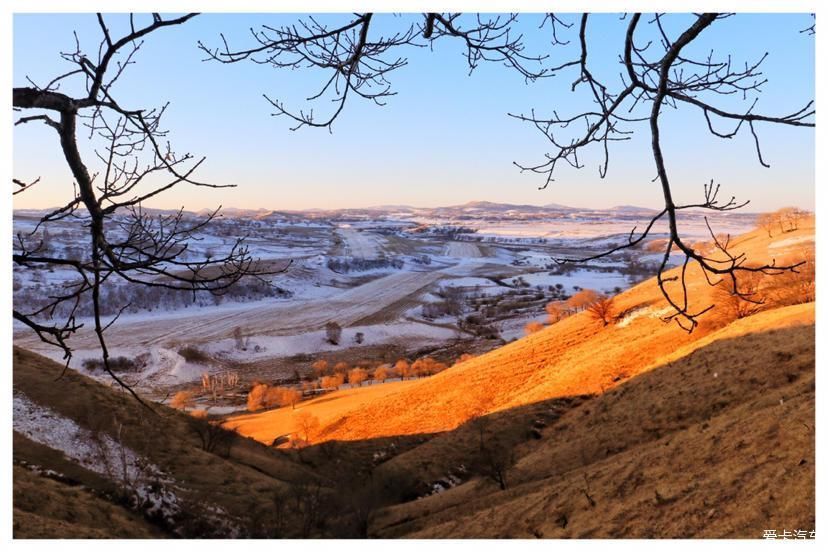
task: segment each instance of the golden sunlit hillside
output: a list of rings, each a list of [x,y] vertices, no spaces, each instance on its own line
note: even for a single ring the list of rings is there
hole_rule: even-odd
[[[371,530],[376,537],[509,538],[760,538],[766,529],[792,530],[815,525],[815,389],[813,309],[808,304],[757,315],[756,324],[745,334],[743,324],[735,324],[732,332],[697,348],[693,353],[620,384],[615,389],[559,412],[550,405],[504,431],[518,436],[543,421],[541,435],[518,444],[513,451],[518,463],[508,474],[508,488],[504,491],[488,478],[474,479],[423,499],[387,508],[376,515]],[[472,441],[464,458],[474,457],[474,428],[466,424],[426,451],[427,444],[391,460],[385,469],[450,458],[442,470],[456,468],[460,460],[451,452]]]
[[[463,362],[430,378],[341,391],[299,405],[295,411],[285,408],[229,419],[228,426],[269,444],[275,438],[295,431],[297,412],[311,413],[320,422],[312,441],[359,440],[409,434],[428,434],[451,430],[474,417],[560,397],[599,394],[713,342],[770,330],[812,323],[813,304],[789,309],[779,307],[802,301],[799,286],[814,282],[810,273],[765,276],[760,292],[764,302],[754,315],[739,320],[722,305],[700,318],[700,326],[689,335],[675,324],[661,320],[670,310],[653,278],[617,296],[614,300],[615,323],[605,326],[583,311],[533,334],[481,356]],[[746,254],[749,264],[793,262],[813,258],[814,218],[810,218],[793,231],[771,237],[761,228],[731,240],[732,251]],[[688,268],[688,292],[693,306],[701,308],[721,300],[715,287],[710,287],[692,262]]]

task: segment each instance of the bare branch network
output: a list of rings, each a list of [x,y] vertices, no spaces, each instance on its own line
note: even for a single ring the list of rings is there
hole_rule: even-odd
[[[286,115],[295,122],[294,129],[306,126],[330,128],[350,95],[360,96],[383,106],[383,100],[393,94],[388,74],[406,64],[406,59],[392,55],[400,46],[432,46],[441,38],[457,38],[465,47],[470,72],[485,60],[503,63],[529,81],[554,76],[567,69],[576,72],[571,91],[583,91],[595,108],[567,115],[510,114],[541,132],[551,149],[540,164],[515,164],[523,171],[543,175],[546,189],[561,164],[581,170],[581,152],[592,147],[600,148],[604,160],[599,165],[599,177],[607,177],[612,142],[631,140],[635,124],[648,124],[652,140],[652,156],[663,197],[663,207],[638,235],[634,227],[626,243],[592,259],[640,244],[660,219],[669,225],[669,236],[657,277],[662,293],[675,312],[669,318],[690,332],[697,326],[699,316],[713,308],[713,304],[692,310],[687,292],[686,271],[689,262],[698,263],[710,285],[728,285],[734,294],[751,299],[740,291],[738,276],[747,272],[773,274],[796,270],[799,265],[749,264],[744,255],[731,254],[728,240],[719,240],[710,228],[714,252],[703,254],[684,241],[678,227],[677,213],[688,208],[722,212],[739,209],[749,201],[719,200],[720,186],[712,181],[704,187],[704,201],[681,206],[674,201],[667,166],[662,153],[660,117],[664,108],[693,108],[703,117],[712,136],[729,140],[743,131],[750,131],[759,164],[770,167],[763,154],[759,134],[761,124],[814,128],[815,109],[813,100],[795,111],[780,115],[757,113],[757,97],[767,80],[760,69],[768,54],[738,67],[729,54],[719,56],[712,50],[702,57],[687,55],[688,46],[710,27],[733,15],[708,13],[693,16],[692,23],[679,33],[669,33],[665,20],[674,17],[656,13],[645,23],[657,38],[640,43],[642,14],[621,17],[627,21],[624,42],[619,44],[620,86],[604,82],[592,72],[589,57],[589,13],[570,23],[555,14],[547,14],[540,27],[550,47],[562,47],[574,42],[577,51],[573,59],[551,62],[551,54],[527,54],[523,35],[516,31],[517,15],[494,17],[431,13],[421,14],[419,22],[394,35],[373,37],[372,14],[357,14],[343,25],[327,26],[310,17],[294,26],[251,30],[255,46],[233,50],[223,35],[221,48],[200,46],[210,59],[229,64],[246,60],[279,68],[313,67],[329,71],[329,76],[311,102],[324,97],[334,103],[333,112],[318,120],[312,111],[290,111],[281,101],[265,96],[276,110],[274,115]],[[666,277],[672,250],[677,249],[685,257],[680,276]],[[737,96],[750,103],[746,110],[734,111],[718,100]],[[664,283],[677,280],[679,291],[669,291]],[[814,24],[802,30],[802,34],[815,34]],[[590,259],[560,259],[559,262],[582,262]],[[571,28],[575,36],[564,40]]]
[[[18,117],[15,126],[42,122],[55,130],[59,145],[74,179],[74,196],[68,203],[44,215],[31,233],[17,236],[12,259],[20,267],[60,267],[75,270],[77,279],[54,290],[44,305],[26,313],[15,308],[12,317],[30,328],[45,342],[61,348],[68,365],[72,352],[68,339],[82,327],[76,315],[83,300],[92,302],[94,329],[102,354],[104,368],[115,381],[132,391],[110,368],[105,333],[128,305],[124,305],[110,321],[103,320],[100,291],[107,281],[118,278],[137,285],[195,292],[223,293],[243,277],[262,278],[269,273],[260,270],[241,237],[237,239],[225,256],[184,262],[190,240],[217,216],[218,210],[193,223],[182,210],[171,214],[153,214],[141,207],[144,202],[180,184],[213,188],[226,187],[196,180],[193,175],[205,159],[177,153],[167,140],[160,122],[167,106],[151,109],[129,109],[116,99],[115,86],[128,67],[133,64],[146,36],[166,28],[184,24],[197,14],[164,19],[161,15],[129,16],[129,31],[120,37],[113,36],[102,14],[96,15],[102,37],[96,56],[84,53],[75,34],[75,49],[60,54],[73,68],[45,83],[12,89],[14,111],[34,114]],[[82,255],[59,254],[46,248],[34,235],[42,225],[72,217],[88,228],[88,244]],[[84,159],[77,142],[80,130],[95,147],[95,159]],[[14,178],[15,194],[30,190],[40,179],[26,182]],[[84,91],[76,96],[60,91],[63,84]],[[97,162],[101,171],[90,173],[89,162]]]
[[[317,69],[327,73],[319,89],[307,98],[308,102],[323,101],[333,106],[330,112],[318,117],[313,109],[292,110],[282,101],[264,93],[265,98],[274,109],[273,116],[285,116],[293,121],[293,131],[305,126],[331,129],[332,124],[341,113],[349,97],[360,97],[383,107],[388,97],[394,95],[389,78],[393,72],[407,65],[407,59],[396,53],[403,47],[433,47],[440,39],[453,38],[462,42],[470,73],[482,62],[497,62],[516,70],[529,81],[553,75],[556,71],[572,64],[567,63],[559,67],[547,67],[548,55],[527,53],[523,34],[513,30],[518,18],[516,14],[493,16],[426,13],[402,29],[386,36],[376,26],[374,13],[355,14],[345,23],[333,25],[327,24],[312,16],[300,19],[296,24],[275,27],[266,25],[250,31],[253,44],[249,47],[232,48],[224,34],[220,36],[220,46],[208,46],[199,41],[199,46],[209,60],[227,63],[246,61],[282,69]],[[558,28],[567,25],[551,13],[544,21],[557,37]]]
[[[668,16],[656,14],[646,23],[658,39],[639,42],[642,14],[629,15],[624,42],[619,45],[620,85],[602,82],[590,69],[588,30],[589,13],[570,23],[553,13],[545,16],[538,30],[550,48],[575,47],[577,56],[553,61],[551,54],[528,52],[516,15],[491,16],[425,13],[401,30],[387,36],[376,26],[374,13],[353,14],[343,24],[329,25],[313,17],[301,18],[294,25],[251,29],[252,45],[233,49],[223,35],[219,48],[198,44],[209,60],[225,63],[252,62],[277,68],[318,70],[327,75],[308,102],[327,101],[333,109],[319,118],[312,109],[290,110],[280,99],[265,95],[276,115],[290,117],[296,129],[304,126],[330,128],[351,96],[381,105],[395,93],[389,80],[393,72],[406,65],[407,59],[396,53],[404,47],[432,47],[450,38],[462,44],[470,73],[483,62],[503,64],[529,82],[574,70],[573,91],[583,91],[595,108],[568,115],[512,115],[539,130],[552,148],[541,164],[519,166],[521,170],[543,175],[546,188],[560,164],[581,169],[580,152],[597,146],[603,153],[599,176],[607,176],[611,143],[630,139],[636,124],[648,124],[652,140],[652,153],[664,206],[638,235],[633,228],[626,244],[604,254],[641,243],[660,219],[669,223],[669,237],[657,276],[662,292],[675,311],[670,317],[690,332],[697,324],[697,318],[713,306],[691,309],[685,280],[688,263],[698,263],[711,285],[727,284],[735,295],[743,295],[737,279],[741,274],[795,272],[798,265],[749,264],[743,255],[731,254],[728,240],[719,239],[711,228],[715,252],[703,254],[684,241],[678,227],[677,213],[687,208],[730,211],[748,203],[719,199],[719,184],[705,185],[704,200],[694,205],[675,204],[661,145],[660,116],[664,108],[692,108],[703,116],[712,135],[726,140],[749,130],[760,165],[767,166],[759,137],[762,124],[814,128],[814,101],[783,116],[758,113],[756,97],[765,81],[760,68],[765,57],[737,68],[729,55],[692,57],[686,51],[706,29],[731,16],[724,14],[700,14],[680,33],[669,33],[665,22]],[[245,276],[264,277],[241,238],[226,256],[195,262],[181,260],[189,241],[216,213],[193,225],[182,214],[154,216],[141,207],[143,202],[181,184],[213,188],[222,186],[196,180],[194,174],[204,160],[178,153],[169,143],[160,122],[167,106],[151,109],[126,108],[117,99],[116,84],[138,55],[143,39],[162,29],[183,25],[197,14],[168,18],[155,14],[129,17],[129,29],[121,36],[114,36],[102,15],[96,16],[102,39],[95,55],[84,53],[76,36],[74,49],[61,54],[72,68],[44,83],[13,89],[13,108],[21,114],[15,125],[41,123],[53,129],[74,179],[73,199],[41,218],[40,225],[70,217],[80,219],[90,233],[87,254],[75,259],[48,252],[30,236],[18,236],[12,262],[20,266],[61,266],[77,271],[78,281],[54,293],[47,306],[32,312],[13,311],[13,316],[47,342],[62,348],[68,363],[71,353],[67,339],[81,327],[74,314],[82,298],[91,297],[96,333],[108,371],[105,331],[115,321],[104,322],[100,307],[100,286],[115,276],[140,285],[221,293]],[[89,139],[103,144],[94,154],[102,169],[92,174],[78,146],[79,123]],[[666,277],[670,256],[675,248],[685,257],[679,276]],[[750,104],[745,110],[728,109],[719,99],[740,96]],[[35,180],[13,179],[14,194],[23,193],[37,184]],[[70,305],[70,314],[59,321],[52,319],[59,306]],[[60,88],[70,83],[83,92],[71,95]],[[802,30],[804,37],[815,33],[814,25]],[[678,292],[664,284],[677,281]]]

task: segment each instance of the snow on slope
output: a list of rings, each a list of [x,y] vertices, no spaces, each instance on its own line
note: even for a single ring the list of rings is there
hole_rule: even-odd
[[[33,441],[58,451],[85,468],[101,475],[134,492],[136,500],[145,507],[148,513],[171,517],[179,511],[178,499],[171,489],[173,480],[159,468],[122,443],[103,433],[96,433],[81,427],[72,419],[65,417],[50,409],[35,403],[22,393],[15,393],[13,399],[13,429]]]

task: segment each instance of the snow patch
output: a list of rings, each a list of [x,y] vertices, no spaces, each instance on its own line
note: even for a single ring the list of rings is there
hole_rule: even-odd
[[[672,308],[670,306],[657,309],[653,307],[645,307],[634,310],[624,317],[617,325],[619,327],[627,327],[635,320],[642,317],[655,318],[661,319],[672,311]]]
[[[804,236],[793,237],[771,243],[769,247],[772,249],[785,248],[807,242],[813,242],[814,240],[813,236],[804,235]]]
[[[37,404],[21,393],[15,393],[13,399],[13,429],[35,442],[62,452],[65,456],[87,469],[106,477],[134,494],[134,505],[149,515],[159,515],[169,520],[180,511],[178,498],[171,489],[172,479],[156,466],[143,457],[105,433],[95,433],[80,426],[74,421],[50,409]]]

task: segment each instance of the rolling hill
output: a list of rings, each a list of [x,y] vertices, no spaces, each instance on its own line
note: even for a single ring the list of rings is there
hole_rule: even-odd
[[[713,311],[691,335],[661,319],[668,311],[652,279],[615,297],[613,323],[606,326],[583,312],[431,377],[338,391],[298,405],[227,419],[224,425],[261,442],[223,434],[231,448],[204,450],[205,422],[156,404],[151,411],[122,392],[69,371],[60,378],[61,366],[20,348],[14,351],[14,536],[300,536],[589,538],[594,537],[761,537],[763,529],[812,530],[815,524],[815,363],[814,304],[800,298],[801,279],[776,277],[761,288],[768,300],[755,314],[741,318]],[[734,239],[733,246],[756,262],[808,257],[813,247],[813,220],[774,238],[759,230]],[[296,422],[307,413],[317,420],[307,448],[278,449],[270,446],[274,439],[297,431]],[[692,264],[688,269],[692,302],[703,306],[717,298]]]
[[[699,328],[689,334],[673,324],[666,324],[662,319],[670,310],[655,281],[651,279],[617,296],[614,301],[617,323],[605,327],[585,312],[571,316],[543,330],[481,356],[464,362],[436,376],[415,381],[383,384],[381,392],[368,388],[341,391],[298,407],[316,415],[323,423],[316,440],[357,440],[408,434],[431,433],[452,430],[473,417],[559,397],[601,393],[718,339],[737,337],[757,331],[799,324],[805,315],[801,312],[779,311],[771,315],[775,305],[769,298],[766,318],[749,317],[745,322],[728,327],[731,319],[713,314],[702,318]],[[804,258],[813,245],[813,222],[791,232],[769,239],[764,231],[758,230],[734,239],[733,249],[746,253],[754,262],[769,262],[774,258]],[[230,425],[245,434],[260,436],[266,442],[288,431],[294,412],[274,410],[232,419]],[[692,308],[704,307],[716,300],[698,268],[691,264],[688,269],[688,285]],[[375,400],[359,400],[361,394],[378,394]],[[675,275],[677,268],[666,277]]]

